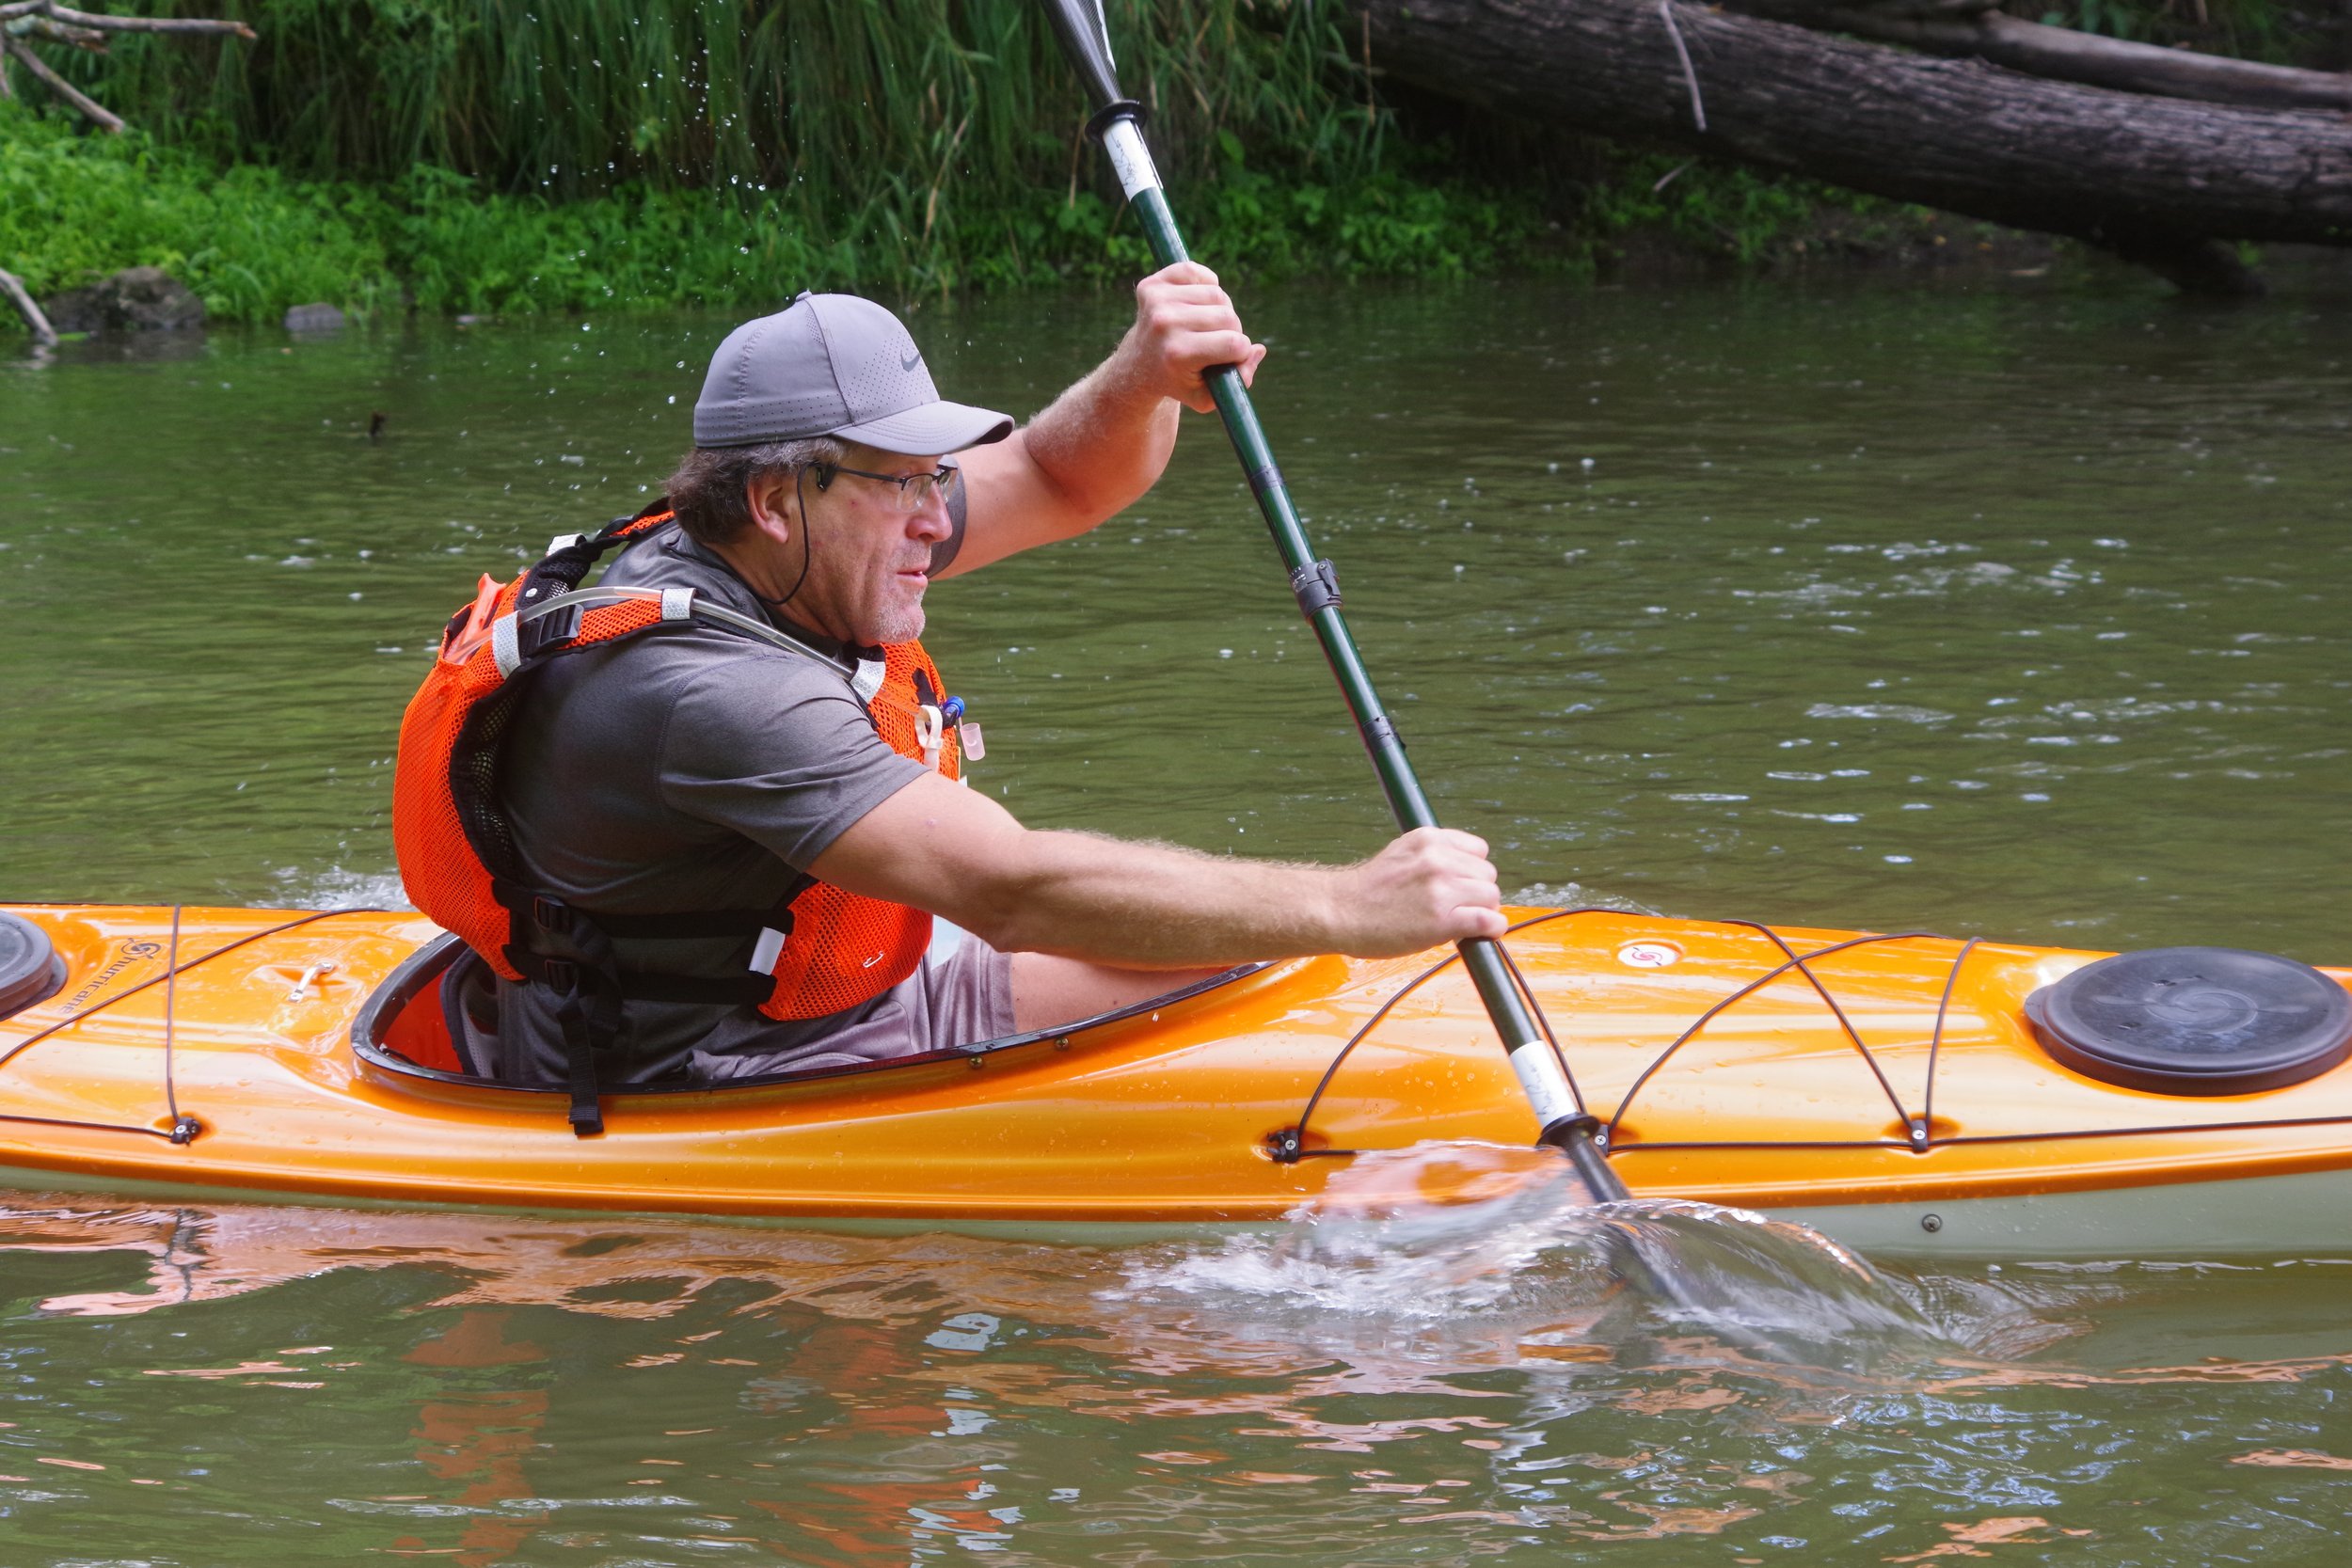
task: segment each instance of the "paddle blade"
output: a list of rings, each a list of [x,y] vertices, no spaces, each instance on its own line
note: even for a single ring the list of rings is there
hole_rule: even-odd
[[[1122,99],[1115,75],[1115,66],[1100,0],[1042,0],[1043,7],[1070,60],[1081,77],[1097,109]]]

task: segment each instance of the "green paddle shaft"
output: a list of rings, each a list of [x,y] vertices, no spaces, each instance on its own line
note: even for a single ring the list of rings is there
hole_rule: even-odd
[[[1291,580],[1291,585],[1343,693],[1395,819],[1402,830],[1438,826],[1435,812],[1382,705],[1343,614],[1331,563],[1316,558],[1236,366],[1225,364],[1205,372],[1215,402]],[[1598,1147],[1599,1123],[1584,1110],[1515,982],[1499,945],[1490,939],[1469,939],[1459,944],[1460,957],[1507,1052],[1541,1129],[1538,1142],[1563,1149],[1596,1197],[1619,1200],[1629,1196]],[[1119,93],[1098,0],[1046,0],[1049,16],[1099,109],[1087,128],[1105,148],[1161,266],[1190,259],[1139,132],[1140,107]]]

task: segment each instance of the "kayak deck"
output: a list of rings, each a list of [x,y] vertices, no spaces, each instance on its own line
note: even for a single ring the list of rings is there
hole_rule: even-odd
[[[181,910],[175,951],[169,909],[16,905],[52,938],[69,972],[58,992],[0,1022],[0,1165],[105,1180],[358,1199],[835,1219],[1113,1223],[1267,1222],[1320,1191],[1345,1153],[1449,1138],[1525,1144],[1536,1130],[1467,978],[1440,954],[1380,961],[1320,958],[1272,965],[1070,1030],[850,1073],[742,1087],[610,1095],[603,1136],[574,1138],[558,1097],[431,1070],[433,925],[411,912]],[[1675,920],[1602,911],[1518,911],[1508,945],[1590,1109],[1610,1122],[1609,1154],[1632,1191],[1769,1210],[1931,1205],[2352,1171],[2352,1067],[2260,1094],[2190,1098],[2123,1089],[2062,1068],[2042,1049],[2021,1009],[2026,996],[2099,955],[2002,943]],[[354,1051],[354,1023],[381,990],[371,1049]],[[193,1118],[193,1137],[174,1143],[175,1115]],[[1288,1132],[1300,1157],[1275,1157]]]

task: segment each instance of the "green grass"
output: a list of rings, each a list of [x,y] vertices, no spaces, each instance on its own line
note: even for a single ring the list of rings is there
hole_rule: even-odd
[[[456,170],[501,193],[576,198],[622,188],[791,190],[812,219],[874,246],[934,245],[962,206],[998,210],[1018,196],[1086,182],[1093,153],[1072,159],[1086,106],[1032,0],[134,0],[134,8],[238,17],[255,27],[257,41],[124,38],[105,59],[63,58],[94,95],[161,139],[238,162],[266,162],[306,178],[398,179],[419,163]],[[1286,0],[1110,0],[1124,87],[1154,109],[1153,139],[1176,172],[1213,172],[1225,136],[1241,137],[1257,160],[1331,179],[1376,167],[1387,120],[1372,109],[1336,26],[1337,9]]]
[[[851,288],[899,297],[961,287],[1022,287],[1078,280],[1130,280],[1151,267],[1133,221],[1091,189],[1047,189],[990,209],[962,202],[936,221],[929,239],[832,223],[798,190],[699,192],[638,183],[568,201],[487,190],[476,179],[423,164],[382,182],[295,179],[280,168],[215,161],[134,131],[117,138],[83,134],[60,119],[0,103],[0,261],[42,294],[131,265],[161,265],[197,290],[216,320],[272,320],[292,305],[321,299],[355,309],[496,313],[774,304],[802,288]],[[1521,267],[1568,265],[1534,200],[1375,167],[1327,183],[1250,167],[1236,138],[1220,149],[1221,171],[1184,194],[1195,249],[1237,277],[1336,276],[1463,277]]]
[[[136,128],[122,138],[85,135],[17,72],[25,103],[0,103],[0,261],[44,293],[134,264],[159,264],[191,283],[221,319],[269,319],[293,303],[485,313],[771,303],[803,287],[859,289],[886,296],[1135,277],[1149,261],[1098,153],[1076,135],[1085,106],[1031,0],[129,0],[129,8],[246,18],[258,41],[122,37],[104,58],[49,53]],[[1701,161],[1653,189],[1678,162],[1583,138],[1531,135],[1460,110],[1393,114],[1326,0],[1106,0],[1125,86],[1152,108],[1151,135],[1197,251],[1234,277],[1466,277],[1533,268],[1581,270],[1612,238],[1639,230],[1737,266],[1770,265],[1833,210],[1847,235],[1894,224],[1899,209]],[[2269,0],[2209,0],[2213,16],[2251,36],[2267,24]],[[2144,0],[2095,0],[2142,15]]]
[[[2285,0],[2058,0],[2018,9],[2019,13],[2047,24],[2118,38],[2239,57],[2327,70],[2344,70],[2352,38],[2337,8],[2289,3]]]
[[[121,37],[103,59],[53,51],[62,67],[149,136],[104,149],[5,120],[9,178],[37,203],[0,211],[0,253],[49,287],[137,261],[171,267],[227,316],[262,316],[304,297],[378,307],[404,291],[423,309],[518,310],[755,301],[810,285],[906,293],[1136,274],[1144,254],[1094,150],[1077,136],[1085,106],[1033,0],[135,0],[133,8],[244,18],[258,41]],[[1186,218],[1205,246],[1255,273],[1461,275],[1537,253],[1541,215],[1414,159],[1387,157],[1391,128],[1334,29],[1337,11],[1279,0],[1110,0],[1125,86],[1153,108],[1152,138],[1172,179],[1200,193]]]
[[[373,199],[357,188],[302,187],[273,169],[246,166],[222,168],[189,154],[155,146],[139,135],[105,138],[79,135],[59,119],[37,118],[21,106],[0,103],[0,265],[18,273],[38,296],[134,264],[160,266],[197,289],[215,313],[231,318],[259,316],[302,301],[326,299],[371,309],[397,298],[397,285],[384,244],[366,215]]]
[[[1769,175],[1740,166],[1660,153],[1633,153],[1619,158],[1606,176],[1586,186],[1578,228],[1599,243],[1644,231],[1661,236],[1686,253],[1751,269],[1784,260],[1831,230],[1848,248],[1884,249],[1898,245],[1916,231],[1928,212],[1806,180]]]

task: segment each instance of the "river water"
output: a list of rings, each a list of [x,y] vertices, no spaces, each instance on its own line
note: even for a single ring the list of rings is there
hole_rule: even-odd
[[[2311,1257],[1884,1270],[1874,1281],[1804,1247],[1720,1259],[1721,1225],[1683,1240],[1778,1349],[1613,1294],[1565,1198],[1531,1189],[1510,1214],[1387,1232],[1303,1220],[1281,1235],[1097,1246],[642,1222],[0,1196],[0,1562],[297,1563],[421,1555],[471,1563],[1314,1562],[1645,1561],[2333,1562],[2352,1490],[2352,1260]],[[2133,279],[2093,288],[2004,277],[1963,284],[1299,290],[1253,298],[1263,415],[1440,813],[1484,833],[1527,899],[2119,947],[2212,942],[2342,962],[2352,726],[2352,313],[2322,290],[2221,313],[2183,308]],[[393,729],[428,642],[474,581],[657,492],[722,318],[388,326],[313,340],[263,332],[0,364],[0,898],[323,904],[397,900],[388,826]],[[930,643],[990,736],[981,780],[1027,820],[1296,858],[1365,854],[1385,832],[1366,768],[1214,425],[1193,419],[1167,482],[1092,537],[934,588]],[[949,395],[1028,413],[1088,366],[1122,324],[1117,294],[927,306],[911,322]]]

